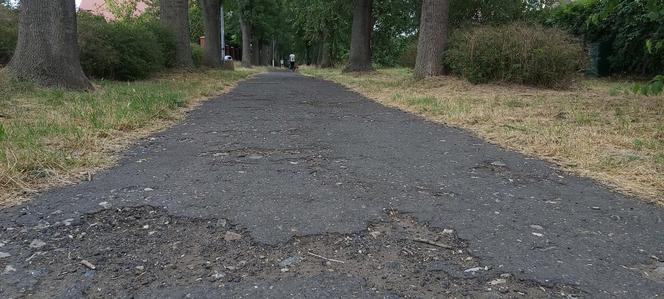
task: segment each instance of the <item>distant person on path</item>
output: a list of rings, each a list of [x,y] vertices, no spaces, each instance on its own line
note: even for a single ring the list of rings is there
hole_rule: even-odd
[[[284,59],[281,59],[280,62],[280,67],[283,68],[284,66]]]
[[[289,68],[291,71],[295,71],[295,54],[291,53],[289,56]]]

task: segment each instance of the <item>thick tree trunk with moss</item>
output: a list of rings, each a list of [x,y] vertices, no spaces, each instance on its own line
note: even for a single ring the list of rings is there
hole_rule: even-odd
[[[242,67],[251,67],[252,65],[251,60],[252,62],[252,52],[251,45],[253,37],[251,29],[251,25],[247,23],[244,17],[240,14],[239,20],[241,29],[242,39]]]
[[[449,9],[449,0],[424,0],[422,4],[420,27],[415,69],[414,73],[415,77],[420,78],[441,75],[443,74],[443,55],[447,44],[447,40]]]
[[[205,40],[205,44],[202,61],[202,65],[210,67],[218,67],[222,66],[221,47],[220,18],[221,0],[199,0],[201,5],[204,24]]]
[[[344,72],[357,72],[370,71],[372,70],[371,57],[371,34],[373,30],[372,7],[372,0],[355,0],[354,5],[351,40],[351,44],[348,65],[344,68]]]
[[[19,80],[29,80],[43,86],[51,86],[75,89],[88,89],[93,88],[81,67],[77,39],[76,8],[74,0],[45,1],[41,0],[22,0],[20,6],[21,10],[17,45],[13,56],[8,66],[10,76]]]
[[[188,0],[160,0],[160,23],[171,31],[175,37],[176,51],[176,56],[174,65],[184,67],[192,67],[193,65],[192,52],[190,43],[188,13]]]

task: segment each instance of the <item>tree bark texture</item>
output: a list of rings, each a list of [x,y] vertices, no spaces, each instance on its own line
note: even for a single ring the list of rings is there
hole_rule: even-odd
[[[221,56],[220,17],[221,0],[199,0],[201,6],[204,23],[205,41],[205,45],[203,52],[202,65],[210,67],[220,67],[223,63]]]
[[[160,23],[172,32],[175,38],[176,49],[175,66],[192,67],[193,65],[192,53],[189,34],[188,7],[188,0],[160,0]]]
[[[322,40],[323,38],[321,49],[321,54],[320,67],[325,68],[327,68],[332,67],[331,54],[331,44],[329,43],[329,39],[328,35],[325,31],[322,35]]]
[[[251,60],[252,62],[252,52],[251,45],[253,37],[251,29],[251,25],[247,23],[244,17],[240,14],[239,20],[241,29],[242,39],[242,67],[251,67],[252,65]]]
[[[344,72],[360,72],[373,70],[371,62],[371,34],[373,30],[372,26],[373,22],[372,13],[372,0],[354,0],[354,6],[351,39],[351,44],[349,56],[349,61],[347,65],[344,69]]]
[[[266,44],[262,44],[261,48],[260,59],[260,65],[267,66],[271,66],[271,45]]]
[[[425,77],[443,75],[443,59],[444,51],[447,45],[449,2],[448,0],[424,0],[422,4],[420,27],[415,69],[414,72],[415,77],[421,78]]]
[[[257,39],[255,33],[252,37],[251,44],[251,48],[252,58],[251,56],[252,65],[260,65],[260,54],[261,46],[259,40]]]
[[[92,85],[84,73],[80,64],[80,54],[77,39],[76,9],[74,0],[47,1],[43,0],[22,0],[20,4],[20,20],[17,45],[13,56],[8,66],[10,76],[19,80],[29,80],[43,86],[59,87],[73,89],[91,89]]]

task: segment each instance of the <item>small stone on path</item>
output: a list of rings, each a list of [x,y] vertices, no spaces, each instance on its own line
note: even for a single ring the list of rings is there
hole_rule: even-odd
[[[477,272],[481,270],[485,270],[486,267],[475,267],[471,268],[464,270],[464,272],[469,273],[473,273]]]
[[[227,220],[223,219],[219,219],[218,221],[217,219],[216,226],[219,227],[226,227],[227,223]]]
[[[653,271],[659,274],[664,275],[664,266],[660,266],[658,267]]]
[[[504,162],[500,161],[495,161],[491,163],[491,165],[500,167],[504,167],[507,166]]]
[[[224,236],[224,240],[228,241],[232,241],[241,239],[242,237],[243,236],[239,234],[234,232],[228,231],[227,231]]]
[[[5,274],[9,274],[10,272],[14,272],[16,271],[16,267],[15,269],[12,265],[7,265],[8,266],[5,266],[3,273],[2,271],[3,276]]]
[[[222,272],[220,273],[216,271],[215,272],[215,273],[210,276],[211,279],[209,280],[215,281],[225,277],[226,275],[226,274]]]
[[[36,248],[34,249],[40,248],[46,245],[46,243],[41,240],[37,239],[34,239],[29,245],[30,248]]]
[[[283,268],[288,267],[298,263],[302,259],[296,256],[292,256],[282,260],[279,264],[279,266]]]
[[[498,279],[496,279],[489,282],[490,285],[495,285],[504,284],[508,281],[506,279],[500,278]]]

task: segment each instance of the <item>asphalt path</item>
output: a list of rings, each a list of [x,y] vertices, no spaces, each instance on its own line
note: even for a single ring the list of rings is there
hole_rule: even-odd
[[[235,89],[196,108],[179,124],[143,140],[125,152],[117,165],[94,176],[92,180],[44,192],[29,202],[0,211],[0,297],[238,297],[327,297],[434,297],[457,296],[482,297],[600,297],[649,298],[664,297],[664,209],[615,192],[594,181],[565,173],[545,162],[489,144],[466,131],[431,122],[420,117],[383,106],[337,84],[286,72],[269,72],[240,83]],[[376,260],[376,256],[398,260],[394,263]]]

